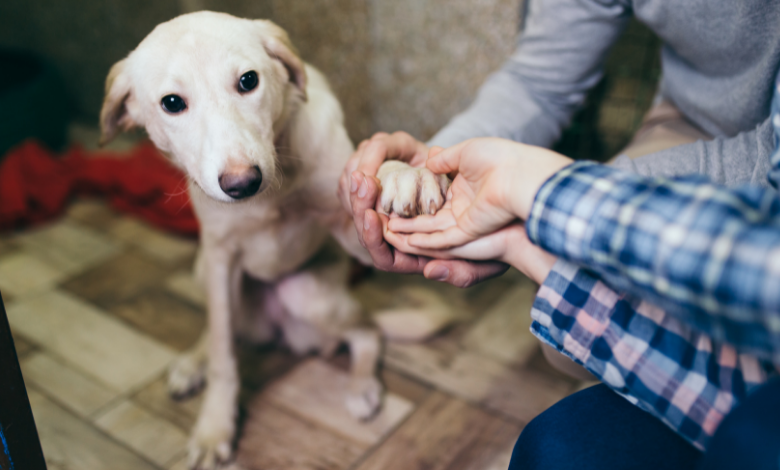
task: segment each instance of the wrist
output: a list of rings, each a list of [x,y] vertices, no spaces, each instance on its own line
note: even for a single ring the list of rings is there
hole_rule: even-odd
[[[518,170],[514,176],[515,182],[508,201],[511,212],[522,220],[527,220],[530,215],[536,196],[541,188],[551,177],[574,161],[569,158],[552,151],[545,149],[523,145],[521,151],[528,156],[522,160],[524,164]]]
[[[557,260],[557,256],[549,253],[537,246],[531,243],[526,234],[524,225],[518,223],[516,227],[508,231],[504,254],[499,260],[510,265],[538,284],[543,284]]]

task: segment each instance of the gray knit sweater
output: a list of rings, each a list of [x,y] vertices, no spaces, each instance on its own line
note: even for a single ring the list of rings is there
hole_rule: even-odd
[[[774,146],[772,129],[768,119],[775,77],[780,63],[780,0],[531,0],[525,30],[520,36],[517,49],[501,69],[488,78],[469,109],[457,116],[430,141],[431,145],[448,146],[472,137],[496,136],[541,146],[550,146],[557,140],[573,114],[583,102],[587,91],[600,80],[607,52],[623,30],[632,15],[652,29],[664,42],[662,53],[663,74],[659,91],[660,96],[675,104],[688,119],[716,139],[678,147],[637,159],[619,158],[614,165],[644,174],[673,176],[695,172],[707,174],[715,181],[731,185],[749,182],[765,185],[770,153]]]

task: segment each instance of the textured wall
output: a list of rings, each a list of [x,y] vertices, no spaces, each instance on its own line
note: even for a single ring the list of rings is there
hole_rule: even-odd
[[[467,106],[481,82],[512,50],[519,23],[521,0],[177,0],[107,0],[99,2],[87,0],[0,0],[0,45],[20,47],[35,51],[51,59],[62,72],[80,120],[95,124],[101,103],[105,76],[112,64],[126,55],[157,24],[185,12],[206,9],[228,12],[237,16],[272,19],[286,29],[306,60],[321,69],[329,78],[344,107],[350,136],[357,141],[379,130],[406,130],[421,138],[428,138],[455,114]]]
[[[369,0],[372,42],[375,49],[369,64],[374,92],[373,103],[374,127],[379,130],[404,130],[421,139],[428,139],[458,112],[463,110],[472,100],[478,87],[489,74],[500,66],[513,49],[518,30],[522,0]]]

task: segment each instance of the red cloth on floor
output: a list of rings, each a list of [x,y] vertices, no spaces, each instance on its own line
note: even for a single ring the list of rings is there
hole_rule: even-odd
[[[190,203],[185,175],[166,160],[150,142],[141,144],[127,154],[104,152],[89,153],[78,147],[71,148],[65,155],[58,156],[35,141],[27,141],[11,150],[0,163],[0,231],[17,228],[44,221],[59,215],[72,197],[82,195],[103,197],[117,210],[135,215],[158,227],[182,234],[192,235],[198,233],[198,223]]]

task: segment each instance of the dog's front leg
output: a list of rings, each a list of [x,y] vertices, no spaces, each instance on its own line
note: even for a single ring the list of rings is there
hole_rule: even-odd
[[[240,384],[238,374],[236,358],[233,348],[233,335],[231,321],[231,275],[237,261],[235,253],[219,247],[211,247],[204,251],[206,270],[205,274],[208,300],[208,335],[207,344],[208,350],[207,387],[205,397],[189,444],[189,467],[195,469],[212,470],[231,459],[237,409],[237,398]]]
[[[352,364],[349,389],[346,399],[346,405],[349,412],[356,418],[363,420],[368,420],[380,409],[383,393],[383,386],[376,377],[378,360],[381,353],[381,339],[378,332],[374,329],[355,327],[346,331],[343,336],[350,350]]]

